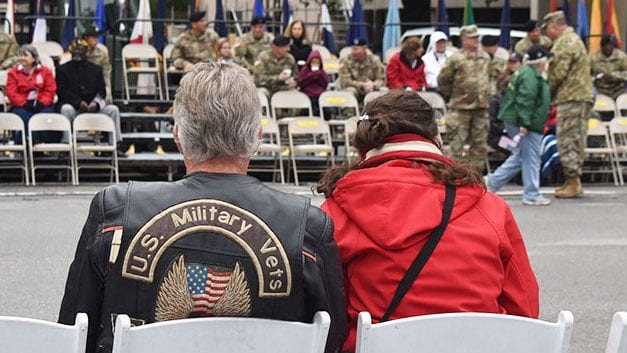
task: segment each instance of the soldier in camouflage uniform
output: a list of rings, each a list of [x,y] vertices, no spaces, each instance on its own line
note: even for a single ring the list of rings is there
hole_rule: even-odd
[[[353,41],[351,48],[351,54],[344,58],[340,58],[339,77],[340,85],[342,89],[353,93],[357,98],[361,103],[366,94],[375,91],[387,91],[388,89],[385,85],[385,78],[384,67],[379,58],[376,56],[367,52],[367,42],[362,38],[358,38]]]
[[[600,44],[602,45],[601,51],[591,55],[591,63],[592,75],[595,81],[595,86],[598,92],[609,96],[615,99],[621,94],[625,92],[625,83],[627,80],[627,55],[621,50],[616,47],[616,40],[614,36],[610,35],[604,35]]]
[[[586,142],[587,124],[593,101],[592,82],[589,59],[585,46],[572,27],[568,27],[563,11],[557,11],[545,15],[543,27],[548,35],[553,41],[552,51],[553,57],[549,67],[548,78],[551,90],[551,97],[557,109],[557,144],[564,175],[566,180],[565,184],[556,189],[555,196],[559,198],[567,198],[583,196],[583,191],[580,180],[584,156],[584,150]]]
[[[523,56],[526,54],[528,49],[534,44],[538,44],[544,47],[545,49],[550,50],[552,43],[551,39],[546,36],[542,35],[539,23],[535,20],[531,20],[525,25],[525,29],[527,33],[526,37],[520,40],[515,46],[515,52]]]
[[[291,54],[289,54],[290,39],[283,36],[278,36],[273,41],[271,45],[271,49],[261,53],[254,67],[254,80],[257,87],[265,88],[268,92],[269,98],[276,92],[296,88],[297,84],[296,79],[298,75],[298,69],[295,60]]]
[[[108,104],[111,104],[112,100],[111,81],[111,74],[112,68],[110,59],[108,53],[108,51],[101,46],[98,46],[101,32],[97,26],[88,27],[83,35],[83,39],[87,42],[88,47],[87,52],[87,60],[90,62],[102,67],[106,90],[106,95],[105,99]]]
[[[208,28],[205,11],[193,13],[190,17],[190,29],[182,33],[178,38],[172,51],[171,58],[175,67],[180,70],[190,71],[196,63],[203,62],[208,62],[213,59],[213,55],[216,42],[220,36],[213,30]]]
[[[487,140],[489,129],[489,121],[488,112],[490,83],[489,74],[490,58],[487,53],[479,49],[479,37],[478,28],[474,25],[462,27],[461,33],[462,49],[449,58],[442,68],[438,78],[438,85],[442,94],[449,99],[449,105],[450,109],[446,119],[447,129],[447,135],[451,149],[452,157],[458,160],[470,162],[480,170],[484,170],[487,153]]]
[[[18,60],[18,55],[19,47],[14,37],[7,34],[3,32],[0,32],[0,70],[8,70],[16,64]]]
[[[489,94],[492,96],[496,95],[498,91],[498,82],[504,74],[507,67],[507,61],[495,56],[495,54],[498,48],[499,38],[495,36],[490,36],[488,35],[483,37],[481,41],[482,45],[482,49],[490,56],[489,72],[490,86]]]
[[[274,35],[265,31],[265,18],[257,16],[252,19],[251,24],[251,31],[245,34],[240,41],[235,47],[235,55],[240,58],[244,67],[248,68],[251,73],[255,71],[254,68],[258,62],[258,58],[261,53],[269,49],[274,39]]]

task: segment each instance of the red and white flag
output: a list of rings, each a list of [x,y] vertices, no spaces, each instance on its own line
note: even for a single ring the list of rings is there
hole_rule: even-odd
[[[133,44],[149,44],[149,40],[153,35],[149,0],[140,0],[138,13],[133,28],[130,42]],[[155,91],[155,86],[154,75],[148,74],[139,74],[137,78],[137,94],[144,95],[152,95]],[[142,63],[141,66],[147,66],[147,63]]]
[[[6,20],[4,23],[4,32],[14,37],[15,35],[14,7],[14,0],[8,0],[7,4],[6,15]]]

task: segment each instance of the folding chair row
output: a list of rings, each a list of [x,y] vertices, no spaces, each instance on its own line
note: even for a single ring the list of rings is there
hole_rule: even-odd
[[[627,151],[627,118],[618,117],[613,119],[608,123],[604,123],[597,119],[592,118],[588,120],[588,127],[584,152],[587,158],[584,161],[584,167],[583,172],[591,174],[600,173],[611,174],[615,185],[624,185],[624,183],[619,155],[624,156]],[[601,166],[597,166],[600,162]]]
[[[608,121],[615,117],[623,116],[627,116],[627,93],[624,93],[618,96],[616,100],[609,96],[600,93],[596,95],[593,110],[601,115],[601,120]]]

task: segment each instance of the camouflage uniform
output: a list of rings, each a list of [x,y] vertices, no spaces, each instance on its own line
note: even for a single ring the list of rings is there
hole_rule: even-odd
[[[518,42],[515,46],[515,52],[520,54],[520,55],[524,56],[529,48],[535,44],[528,38],[530,37],[526,36]],[[545,48],[545,49],[550,50],[552,43],[551,39],[549,37],[542,35],[540,38],[540,43],[537,43],[541,45]]]
[[[572,27],[568,27],[554,43],[551,51],[554,56],[550,63],[548,73],[548,79],[551,89],[551,97],[557,109],[557,144],[564,175],[569,178],[577,178],[581,175],[584,156],[584,150],[587,127],[587,122],[593,100],[592,83],[589,59],[586,48]]]
[[[256,40],[250,32],[242,36],[239,46],[235,47],[235,55],[241,59],[242,64],[252,72],[260,54],[265,51],[271,48],[271,45],[274,39],[274,35],[270,33],[265,32],[262,38]]]
[[[621,49],[614,49],[609,57],[607,57],[600,51],[591,56],[591,66],[593,78],[602,73],[605,74],[611,74],[613,77],[611,81],[607,81],[600,79],[596,81],[595,85],[599,93],[605,94],[615,99],[621,94],[625,92],[625,81],[627,81],[627,55]]]
[[[103,49],[97,46],[87,52],[87,60],[92,63],[93,63],[102,67],[106,88],[106,99],[107,103],[112,103],[111,80],[111,74],[112,68],[108,53]]]
[[[11,36],[3,32],[0,32],[0,70],[7,70],[14,66],[18,62],[19,47],[14,37]]]
[[[254,79],[257,87],[262,87],[268,90],[270,98],[275,92],[280,91],[287,90],[288,88],[287,82],[278,80],[278,76],[284,69],[291,69],[291,77],[295,80],[298,75],[298,69],[295,60],[291,54],[278,58],[272,55],[272,50],[266,50],[260,54],[254,67]]]
[[[489,93],[490,96],[495,96],[498,92],[498,85],[499,81],[503,76],[507,67],[507,61],[497,57],[493,57],[490,62],[489,69],[490,88]]]
[[[215,42],[219,39],[219,35],[211,29],[207,29],[205,32],[198,36],[193,35],[190,30],[182,33],[177,40],[172,51],[171,59],[175,67],[180,70],[184,69],[185,65],[189,63],[194,64],[201,62],[207,62],[213,59]]]
[[[361,102],[366,94],[361,87],[358,87],[358,82],[370,80],[374,83],[373,91],[387,91],[385,84],[385,74],[383,65],[378,57],[366,52],[364,60],[360,61],[354,60],[352,55],[348,55],[347,57],[340,59],[339,74],[340,85],[342,89],[353,93],[358,99]]]
[[[490,58],[488,54],[480,50],[474,56],[462,49],[447,60],[438,77],[438,85],[443,95],[450,97],[449,104],[450,110],[446,118],[447,130],[447,135],[451,149],[452,157],[458,160],[464,160],[471,163],[481,170],[485,167],[485,161],[487,154],[487,140],[489,129],[488,107],[489,103],[490,83],[489,73],[490,69]],[[464,152],[464,145],[469,145],[470,149]]]

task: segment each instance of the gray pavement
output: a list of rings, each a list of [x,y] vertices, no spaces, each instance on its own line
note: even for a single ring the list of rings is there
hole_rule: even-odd
[[[603,353],[612,316],[615,311],[627,310],[627,282],[621,274],[627,265],[627,187],[601,186],[586,185],[586,198],[575,200],[554,200],[551,194],[552,188],[542,189],[553,201],[553,205],[546,207],[521,206],[519,187],[509,186],[501,194],[510,204],[524,236],[532,264],[539,281],[541,293],[541,319],[555,321],[560,310],[570,310],[574,313],[575,323],[571,353]],[[0,315],[10,315],[52,320],[56,319],[68,267],[93,194],[105,184],[82,185],[77,187],[47,184],[43,186],[29,187],[14,185],[0,185],[0,215],[3,221],[0,227],[0,268],[4,274],[0,278]],[[272,186],[293,193],[312,196],[310,187]],[[312,199],[317,206],[324,200],[319,196]]]

